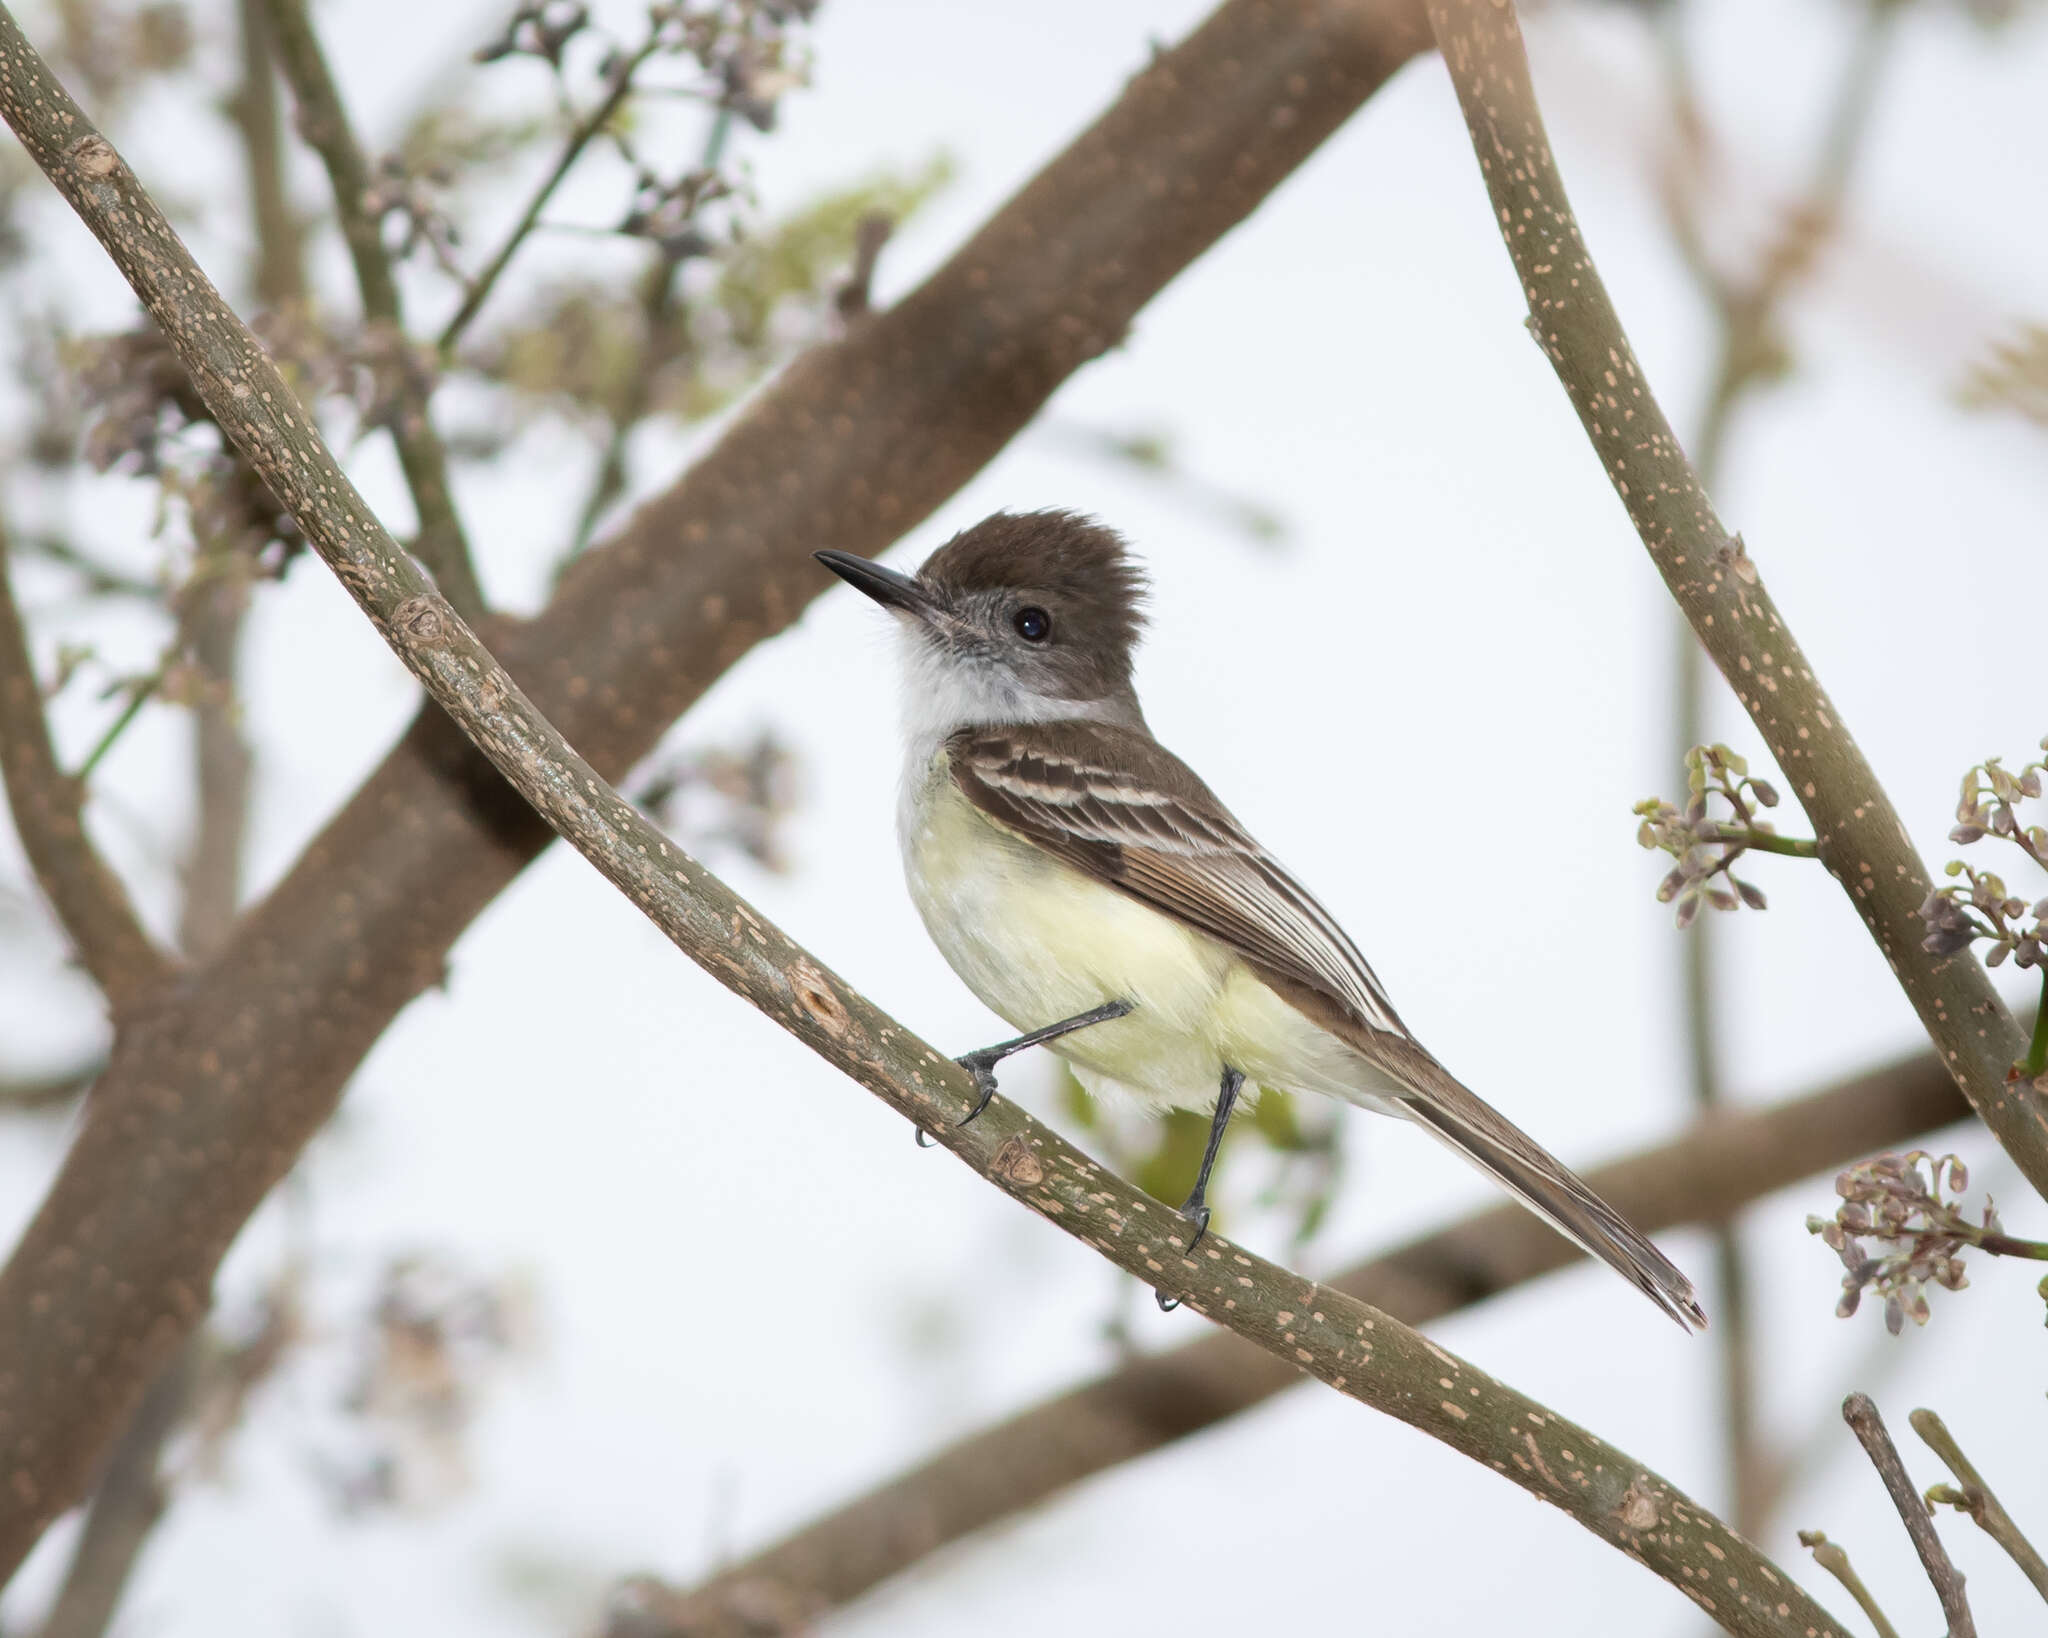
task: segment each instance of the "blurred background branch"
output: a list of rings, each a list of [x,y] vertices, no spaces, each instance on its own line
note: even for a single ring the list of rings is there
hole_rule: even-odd
[[[1709,178],[1725,168],[1717,134],[1698,92],[1686,6],[1666,6],[1657,22],[1668,78],[1671,142],[1659,190],[1671,234],[1716,324],[1717,342],[1708,391],[1689,445],[1704,493],[1725,498],[1728,435],[1746,399],[1783,380],[1796,364],[1783,313],[1832,243],[1878,103],[1879,81],[1896,36],[1901,0],[1865,0],[1863,16],[1842,62],[1809,177],[1779,214],[1775,229],[1741,272],[1730,266],[1722,235],[1708,216]],[[1769,1348],[1759,1328],[1740,1224],[1732,1219],[1715,1230],[1716,1337],[1721,1360],[1721,1415],[1728,1451],[1731,1517],[1739,1530],[1755,1539],[1763,1533],[1781,1487],[1758,1403],[1758,1373]],[[1696,1108],[1714,1108],[1726,1094],[1721,1044],[1729,1037],[1724,997],[1715,980],[1717,927],[1710,915],[1698,919],[1680,944],[1682,1014],[1690,1093]],[[1717,737],[1709,718],[1710,658],[1683,614],[1673,626],[1671,759],[1676,762]]]
[[[119,1019],[170,973],[170,963],[142,927],[121,881],[105,863],[84,828],[85,785],[59,765],[44,712],[44,698],[12,587],[6,526],[0,523],[0,769],[15,824],[37,880],[84,966],[105,993],[110,1011]]]
[[[479,619],[486,610],[472,554],[451,493],[446,453],[431,417],[432,371],[407,333],[398,288],[383,240],[382,216],[374,210],[371,172],[318,39],[305,0],[269,0],[269,19],[278,59],[297,99],[299,135],[317,152],[329,175],[336,209],[355,272],[365,320],[389,348],[393,400],[388,423],[416,510],[418,531],[412,549],[434,576],[439,590],[466,620]]]
[[[966,1438],[689,1590],[674,1589],[646,1576],[630,1582],[616,1598],[610,1638],[744,1638],[762,1608],[790,1611],[806,1623],[844,1606],[952,1542],[1044,1502],[1068,1487],[1241,1414],[1300,1382],[1290,1365],[1231,1336],[1209,1336],[1129,1363]],[[1592,1188],[1647,1232],[1720,1219],[1744,1204],[1863,1153],[1966,1119],[1969,1107],[1930,1052],[1764,1109],[1710,1111],[1680,1139],[1584,1173]],[[1424,1325],[1583,1259],[1583,1253],[1554,1233],[1533,1230],[1519,1206],[1497,1206],[1343,1270],[1325,1283],[1412,1325]]]

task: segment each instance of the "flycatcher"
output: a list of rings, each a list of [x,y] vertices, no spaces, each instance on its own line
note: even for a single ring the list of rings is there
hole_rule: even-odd
[[[1688,1327],[1706,1318],[1685,1276],[1587,1185],[1452,1076],[1405,1028],[1371,969],[1335,920],[1148,729],[1132,684],[1132,656],[1143,625],[1144,576],[1117,533],[1068,512],[994,515],[939,548],[913,579],[847,552],[817,552],[822,564],[898,617],[907,663],[907,755],[897,823],[909,889],[932,939],[973,993],[1024,1034],[964,1058],[987,1106],[998,1061],[1027,1045],[1048,1044],[1097,1097],[1126,1091],[1154,1108],[1214,1109],[1198,1181],[1181,1211],[1202,1238],[1208,1177],[1234,1105],[1263,1086],[1322,1094],[1419,1123]]]

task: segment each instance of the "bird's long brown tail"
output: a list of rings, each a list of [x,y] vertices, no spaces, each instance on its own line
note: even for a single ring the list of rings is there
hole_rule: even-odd
[[[1602,1260],[1684,1327],[1704,1329],[1708,1320],[1689,1280],[1645,1237],[1583,1181],[1455,1079],[1425,1052],[1402,1053],[1401,1080],[1407,1091],[1396,1098],[1407,1115],[1488,1174],[1585,1251]]]

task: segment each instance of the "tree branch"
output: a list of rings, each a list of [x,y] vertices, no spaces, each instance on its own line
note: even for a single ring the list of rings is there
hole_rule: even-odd
[[[1946,1502],[1964,1512],[2008,1553],[2043,1599],[2048,1601],[2048,1566],[1970,1462],[1937,1414],[1925,1408],[1912,1411],[1908,1420],[1920,1437],[1946,1464],[1962,1489],[1941,1486],[1927,1492],[1928,1503]]]
[[[108,1631],[136,1561],[169,1502],[159,1471],[162,1450],[184,1418],[196,1369],[197,1338],[186,1345],[148,1390],[98,1480],[84,1525],[56,1598],[39,1631],[38,1638],[96,1638]]]
[[[1835,1577],[1848,1592],[1871,1622],[1878,1638],[1900,1638],[1897,1629],[1853,1568],[1845,1549],[1828,1539],[1823,1531],[1798,1531],[1799,1542],[1811,1550],[1817,1565]]]
[[[736,658],[792,621],[819,588],[813,545],[877,553],[977,473],[1069,374],[1120,334],[1149,297],[1239,221],[1428,39],[1412,0],[1359,0],[1345,7],[1230,0],[1205,25],[1134,75],[1112,107],[908,299],[806,356],[760,393],[696,468],[571,570],[545,613],[505,632],[501,651],[601,771],[621,776]],[[197,1320],[226,1246],[332,1110],[348,1078],[400,1008],[438,979],[453,941],[550,838],[547,829],[431,705],[397,747],[170,1008],[129,1032],[94,1091],[70,1154],[0,1280],[0,1334],[34,1369],[0,1384],[0,1507],[0,1573],[85,1484],[159,1363]],[[48,1433],[31,1455],[14,1443],[26,1427]],[[91,1370],[79,1369],[81,1337],[93,1338]]]
[[[90,126],[0,7],[0,111],[126,276],[178,353],[213,414],[398,656],[514,788],[694,961],[1000,1188],[1129,1272],[1362,1403],[1390,1414],[1505,1475],[1677,1586],[1735,1633],[1780,1636],[1841,1630],[1761,1554],[1665,1481],[1613,1447],[1430,1343],[1395,1319],[1209,1236],[1195,1258],[1186,1222],[1000,1098],[970,1127],[956,1123],[977,1102],[970,1076],[840,982],[666,838],[573,751],[373,517],[248,329],[230,312],[112,145]],[[39,1426],[26,1435],[27,1451],[61,1435]],[[24,1439],[11,1440],[17,1491]]]
[[[1856,1393],[1844,1400],[1842,1415],[1858,1439],[1886,1487],[1939,1598],[1949,1626],[1947,1638],[1976,1638],[1976,1627],[1964,1592],[1965,1577],[1956,1569],[1939,1538],[1926,1504],[1916,1491],[1873,1401],[1867,1395]]]
[[[279,62],[299,104],[299,131],[320,156],[331,181],[339,220],[354,266],[365,315],[372,325],[389,328],[398,349],[398,406],[390,428],[418,517],[418,535],[412,549],[433,575],[441,592],[466,620],[479,619],[486,612],[469,545],[453,503],[444,448],[431,420],[430,381],[414,356],[379,221],[364,208],[370,182],[368,168],[308,14],[306,0],[268,0]]]
[[[241,136],[256,243],[253,287],[259,303],[275,308],[301,303],[306,299],[303,262],[304,230],[292,206],[285,175],[275,52],[268,0],[236,0],[243,78],[228,108]]]
[[[1512,0],[1428,0],[1429,16],[1466,117],[1480,167],[1529,306],[1530,326],[1561,380],[1620,498],[1667,586],[1785,771],[1813,823],[1823,863],[1841,883],[1968,1098],[2036,1190],[2048,1195],[2048,1101],[2033,1085],[2007,1076],[2026,1044],[1984,971],[1968,953],[1939,958],[1920,949],[1925,930],[1918,913],[1930,881],[1894,808],[1767,594],[1740,538],[1728,536],[1645,381],[1571,212],[1535,99]]]
[[[187,591],[188,606],[179,610],[192,657],[205,679],[205,695],[193,705],[194,757],[198,803],[197,823],[182,869],[184,895],[178,941],[189,960],[197,961],[214,953],[227,939],[239,907],[242,862],[252,776],[252,753],[242,736],[237,688],[240,640],[249,597],[249,583],[237,573],[204,576]]]
[[[1044,1501],[1077,1482],[1215,1425],[1299,1383],[1288,1363],[1226,1333],[1135,1360],[967,1438],[688,1591],[640,1577],[619,1600],[611,1638],[747,1638],[746,1612],[769,1606],[819,1620],[951,1542]],[[1776,1107],[1709,1114],[1681,1139],[1585,1173],[1594,1191],[1647,1232],[1726,1217],[1745,1203],[1854,1158],[1971,1116],[1968,1105],[1930,1052],[1874,1070]],[[1534,1232],[1519,1206],[1496,1206],[1350,1268],[1327,1283],[1412,1325],[1423,1325],[1580,1260],[1584,1254],[1556,1234]]]
[[[554,165],[535,190],[523,212],[477,278],[470,285],[460,306],[443,328],[435,345],[442,361],[449,360],[466,329],[482,309],[506,268],[536,227],[543,209],[593,138],[610,122],[633,90],[634,75],[660,46],[660,25],[651,23],[649,37],[634,54],[617,56],[609,66],[609,82],[604,98],[572,128]]]
[[[85,786],[58,765],[24,626],[9,577],[7,537],[0,525],[0,771],[15,824],[36,880],[87,971],[102,988],[117,1022],[171,971],[171,963],[146,934],[120,881],[96,851],[83,825]]]

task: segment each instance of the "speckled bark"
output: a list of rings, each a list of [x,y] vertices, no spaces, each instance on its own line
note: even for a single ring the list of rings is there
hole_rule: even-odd
[[[616,1600],[610,1638],[752,1638],[760,1610],[782,1610],[814,1622],[953,1541],[1045,1501],[1077,1482],[1208,1428],[1299,1383],[1301,1374],[1284,1361],[1224,1332],[1145,1356],[970,1437],[686,1592],[640,1578]],[[1646,1232],[1722,1219],[1756,1198],[1875,1150],[1893,1147],[1970,1116],[1967,1104],[1936,1057],[1924,1053],[1777,1107],[1713,1113],[1675,1142],[1585,1173],[1593,1190]],[[1503,1204],[1395,1249],[1333,1277],[1329,1284],[1412,1325],[1423,1324],[1585,1257],[1560,1236],[1535,1228],[1522,1207]]]
[[[505,779],[697,963],[938,1140],[988,1180],[1122,1267],[1349,1396],[1393,1415],[1511,1478],[1677,1585],[1733,1633],[1789,1635],[1839,1630],[1764,1557],[1652,1472],[1380,1312],[1211,1236],[1189,1257],[1186,1223],[1002,1099],[969,1128],[957,1124],[976,1096],[967,1074],[858,996],[673,845],[572,751],[370,514],[245,326],[226,308],[108,142],[89,127],[0,9],[0,109],[114,258],[179,353],[215,416],[390,645]],[[133,1300],[103,1280],[69,1278],[99,1248],[52,1240],[48,1204],[0,1282],[0,1321],[51,1305],[38,1283],[55,1276],[74,1305],[0,1376],[0,1443],[19,1502],[36,1502],[38,1458],[75,1430],[79,1384],[129,1364],[113,1347]],[[204,1151],[177,1157],[188,1194],[201,1193],[207,1172],[232,1156]],[[175,1338],[178,1315],[166,1312],[160,1329]]]
[[[1116,339],[1146,300],[1232,226],[1428,39],[1412,0],[1232,0],[1195,34],[1136,75],[1113,107],[911,297],[810,356],[760,395],[706,459],[573,570],[555,603],[531,625],[489,624],[499,655],[602,772],[619,775],[742,653],[792,620],[825,583],[807,554],[821,542],[873,554],[931,511],[983,466],[1071,371]],[[127,1036],[96,1087],[72,1153],[0,1282],[0,1575],[8,1573],[49,1519],[80,1494],[157,1366],[204,1311],[223,1249],[331,1111],[348,1077],[400,1008],[439,978],[448,947],[545,843],[550,832],[436,709],[430,708],[219,954]],[[33,58],[8,22],[0,78],[5,114],[75,191],[68,147],[86,130],[77,110],[50,102],[28,76]]]
[[[1917,911],[1931,883],[1899,817],[1766,591],[1740,537],[1727,534],[1645,379],[1584,242],[1556,168],[1534,95],[1512,0],[1429,0],[1428,13],[1466,117],[1485,184],[1528,303],[1530,327],[1565,387],[1607,474],[1671,593],[1774,754],[1812,822],[1825,867],[1841,883],[1965,1095],[2038,1192],[2048,1195],[2048,1099],[2007,1073],[2025,1051],[2025,1039],[1972,954],[1936,957],[1920,949],[1925,930]]]

